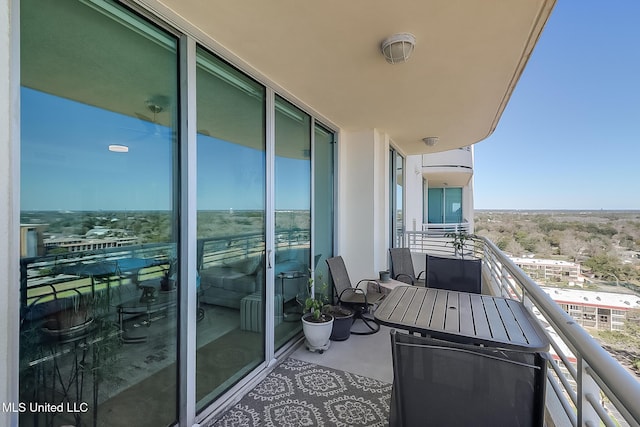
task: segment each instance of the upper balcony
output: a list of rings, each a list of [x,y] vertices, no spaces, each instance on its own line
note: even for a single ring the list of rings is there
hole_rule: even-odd
[[[461,148],[442,152],[422,155],[422,173],[429,183],[429,187],[462,187],[467,186],[473,175],[473,151],[471,147],[467,146]]]

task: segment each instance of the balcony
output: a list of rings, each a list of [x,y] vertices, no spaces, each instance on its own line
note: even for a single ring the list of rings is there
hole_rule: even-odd
[[[521,300],[534,313],[542,324],[551,342],[551,356],[547,372],[545,424],[549,426],[638,426],[640,421],[640,383],[634,375],[626,370],[545,294],[535,282],[525,274],[490,241],[481,238],[466,253],[483,259],[483,292]],[[332,343],[332,348],[322,355],[307,351],[302,345],[290,355],[296,359],[326,367],[369,377],[385,382],[391,382],[393,378],[389,329],[383,326],[379,333],[371,336],[352,336],[348,341]],[[422,232],[415,232],[408,235],[408,242],[421,241],[420,249],[435,254],[452,254],[453,248],[441,239],[431,239]],[[424,258],[424,252],[412,252],[416,261]]]
[[[552,345],[552,361],[547,368],[546,424],[551,426],[620,425],[638,426],[640,419],[640,382],[605,351],[529,277],[508,258],[490,241],[481,238],[464,253],[483,259],[483,292],[520,300],[535,313],[547,333]],[[373,378],[388,383],[393,379],[389,328],[383,327],[379,333],[371,336],[351,336],[348,341],[332,343],[332,348],[322,355],[307,351],[304,346],[292,347],[288,354],[296,359]],[[59,292],[69,292],[71,283],[77,285],[75,292],[86,293],[86,289],[95,289],[96,284],[88,280],[62,280],[60,275],[54,283],[36,275],[46,276],[50,271],[52,261],[59,270],[66,263],[77,263],[79,254],[72,254],[65,260],[59,256],[53,260],[45,257],[25,259],[23,263],[24,278],[29,278],[30,287],[24,279],[22,289],[25,300],[34,303],[37,298],[44,298],[45,289],[55,289]],[[109,254],[111,259],[120,259],[134,256],[157,259],[160,266],[167,264],[167,255],[171,249],[165,245],[151,245],[146,247],[123,248],[82,255],[83,262],[95,262]],[[436,254],[452,254],[453,248],[446,240],[430,237],[427,232],[408,232],[407,241],[411,243],[417,270],[423,261],[425,252]],[[248,256],[253,236],[239,236],[225,241],[226,254],[219,252],[214,259],[205,248],[217,245],[218,241],[201,241],[200,248],[204,251],[203,264],[219,262],[223,259]],[[163,267],[149,266],[145,273],[151,281]],[[217,417],[227,408],[222,397],[218,410],[210,415]],[[110,285],[104,275],[98,286]],[[293,242],[293,238],[282,235],[282,240]],[[249,384],[237,393],[247,393]],[[302,343],[298,334],[293,341]],[[227,246],[230,240],[236,243]]]
[[[471,148],[467,146],[458,149],[435,153],[426,154],[422,155],[422,173],[429,183],[429,187],[440,187],[444,186],[457,187],[463,187],[468,185],[473,175],[473,152]]]
[[[534,313],[544,328],[550,340],[553,363],[548,366],[546,409],[547,425],[568,426],[598,425],[615,426],[623,425],[636,426],[640,424],[640,380],[627,370],[608,353],[531,279],[489,240],[482,238],[465,252],[483,259],[483,292],[520,300]],[[412,252],[441,254],[454,252],[452,246],[442,239],[432,238],[425,232],[408,232],[407,242],[413,242]]]

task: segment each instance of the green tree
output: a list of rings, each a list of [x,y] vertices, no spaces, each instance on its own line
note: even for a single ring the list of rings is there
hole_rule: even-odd
[[[609,274],[617,275],[620,271],[620,265],[619,261],[615,258],[606,254],[598,254],[586,260],[583,264],[586,267],[590,268],[595,275],[599,277],[603,277]]]

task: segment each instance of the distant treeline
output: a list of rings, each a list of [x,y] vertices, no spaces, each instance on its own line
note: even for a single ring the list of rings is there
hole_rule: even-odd
[[[490,239],[502,250],[514,256],[531,254],[537,257],[563,260],[581,263],[584,270],[603,280],[616,280],[628,287],[633,288],[640,284],[640,211],[494,211],[480,210],[475,212],[475,233]]]

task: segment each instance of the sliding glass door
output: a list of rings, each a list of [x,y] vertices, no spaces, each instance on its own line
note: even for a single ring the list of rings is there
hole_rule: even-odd
[[[314,128],[313,155],[313,192],[314,196],[313,213],[313,241],[314,255],[313,259],[314,275],[314,280],[316,284],[316,293],[320,290],[317,285],[327,283],[327,288],[324,290],[328,299],[331,294],[331,285],[326,260],[334,255],[334,190],[334,158],[335,134],[317,123]]]
[[[463,222],[462,209],[462,188],[428,188],[428,223],[439,224],[454,224]]]
[[[178,234],[178,142],[176,137],[179,112],[177,38],[113,3],[96,0],[92,2],[22,0],[21,9],[21,222],[28,241],[21,258],[20,400],[31,408],[20,414],[20,426],[57,425],[163,426],[177,422],[177,324],[176,262]],[[44,408],[45,404],[64,409],[53,412]]]
[[[302,330],[300,317],[307,292],[307,285],[310,273],[311,239],[311,117],[282,98],[275,96],[275,186],[274,190],[275,204],[275,267],[274,271],[275,285],[274,293],[275,321],[275,347],[278,348]]]
[[[257,366],[264,361],[265,324],[265,220],[266,162],[265,139],[265,89],[201,48],[197,50],[197,214],[198,270],[199,275],[196,368],[196,377],[198,408],[202,408]]]
[[[389,149],[389,157],[390,195],[390,243],[391,247],[403,247],[404,231],[405,226],[404,217],[404,157],[393,148]]]
[[[19,415],[21,426],[51,425],[168,426],[190,418],[268,364],[280,348],[296,339],[301,331],[300,317],[311,273],[328,281],[324,260],[333,255],[334,134],[303,111],[173,28],[162,28],[117,1],[104,0],[49,2],[22,0],[21,5],[21,279],[21,296],[19,385],[20,401],[29,404],[83,404],[78,412],[27,411]],[[196,295],[195,304],[180,297]],[[184,134],[195,135],[195,140],[179,138]],[[185,409],[195,394],[195,403]]]

